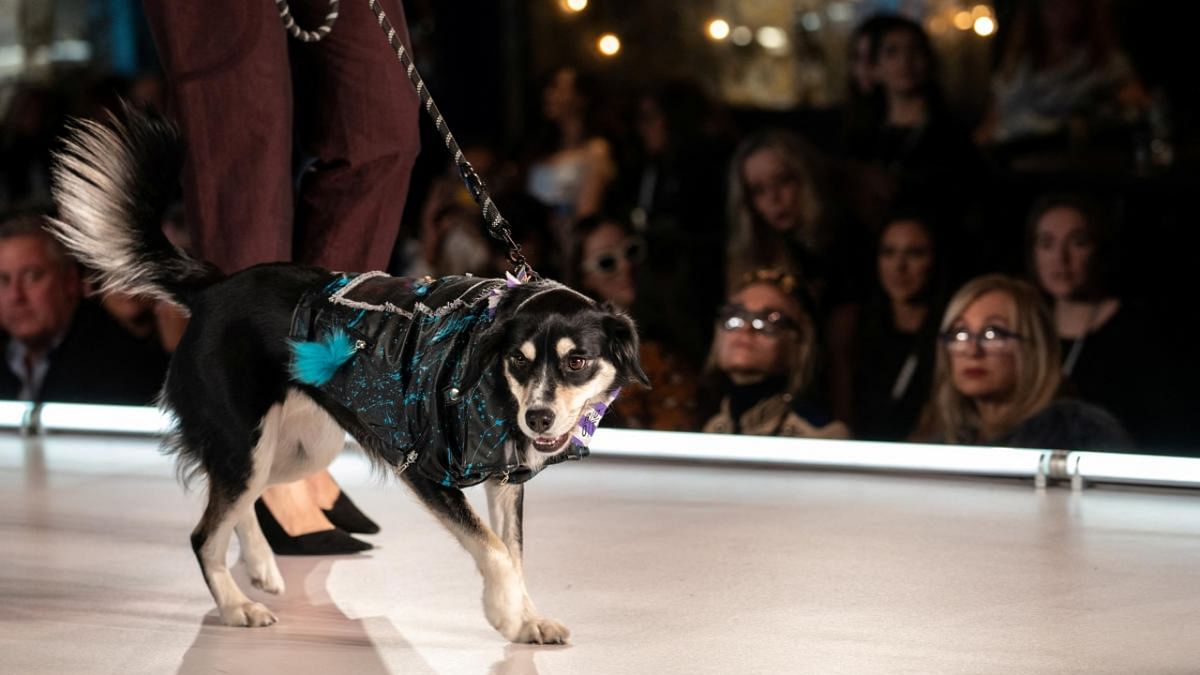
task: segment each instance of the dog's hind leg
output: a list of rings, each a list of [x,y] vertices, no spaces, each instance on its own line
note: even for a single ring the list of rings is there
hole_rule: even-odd
[[[528,599],[518,557],[514,558],[508,545],[477,516],[461,491],[406,473],[405,478],[423,502],[473,557],[484,581],[483,601],[484,613],[490,624],[510,641],[526,643],[565,643],[570,635],[569,630],[555,621],[541,617]],[[519,548],[519,526],[506,528]]]
[[[326,467],[345,445],[345,433],[330,416],[306,395],[294,390],[289,392],[281,405],[272,408],[264,419],[261,438],[252,456],[253,468],[248,491],[258,498],[267,485],[290,482]],[[284,592],[285,585],[273,552],[262,531],[252,504],[239,516],[236,527],[242,558],[253,586],[268,593],[277,594]]]
[[[276,618],[264,605],[250,600],[236,584],[227,566],[227,554],[231,536],[243,513],[248,511],[253,517],[252,505],[257,495],[246,491],[232,499],[219,493],[210,487],[208,505],[190,540],[206,582],[215,601],[224,623],[231,626],[267,626],[276,622]]]
[[[210,494],[208,507],[193,536],[193,545],[207,582],[225,624],[233,626],[267,626],[276,622],[276,617],[262,604],[249,600],[236,584],[227,566],[228,545],[234,530],[238,532],[242,557],[254,585],[267,592],[278,593],[284,589],[284,583],[273,554],[258,525],[253,505],[270,480],[283,432],[284,405],[275,405],[270,408],[260,423],[255,444],[249,453],[243,484],[239,486],[227,480],[222,484],[224,489],[215,489],[210,478]]]

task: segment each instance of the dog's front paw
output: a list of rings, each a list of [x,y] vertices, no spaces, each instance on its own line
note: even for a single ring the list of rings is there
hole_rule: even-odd
[[[273,557],[261,563],[255,564],[247,564],[251,585],[265,592],[277,595],[285,591],[285,583]]]
[[[273,613],[260,603],[254,602],[246,602],[242,604],[219,608],[224,623],[229,626],[242,627],[253,627],[268,626],[275,624],[277,620]]]
[[[545,644],[566,644],[570,636],[570,630],[555,620],[543,618],[534,618],[526,621],[521,625],[515,636],[510,636],[510,641],[518,643]]]

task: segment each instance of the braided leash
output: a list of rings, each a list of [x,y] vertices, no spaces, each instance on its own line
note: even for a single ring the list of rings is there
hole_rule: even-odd
[[[317,42],[330,33],[338,15],[339,0],[330,0],[330,9],[324,20],[323,24],[314,31],[305,31],[296,23],[286,0],[275,0],[282,21],[286,30],[295,38],[305,42]]]
[[[391,24],[378,0],[369,0],[370,7],[387,38],[390,46],[404,68],[426,111],[431,117],[447,148],[452,155],[461,179],[481,211],[489,235],[509,246],[508,258],[518,275],[523,272],[531,279],[541,278],[527,262],[518,244],[513,240],[508,221],[500,214],[483,181],[463,153],[394,28]],[[338,13],[338,0],[330,0],[330,13],[326,16],[325,23],[315,31],[304,31],[295,23],[286,0],[275,0],[285,27],[292,36],[306,42],[317,42],[329,33]]]

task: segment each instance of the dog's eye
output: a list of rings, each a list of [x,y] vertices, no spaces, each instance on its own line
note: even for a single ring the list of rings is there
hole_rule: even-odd
[[[572,371],[579,371],[584,369],[588,364],[588,360],[582,357],[571,357],[567,359],[567,368]]]
[[[518,352],[511,355],[510,359],[514,365],[519,365],[517,366],[525,365],[529,360],[522,354]]]

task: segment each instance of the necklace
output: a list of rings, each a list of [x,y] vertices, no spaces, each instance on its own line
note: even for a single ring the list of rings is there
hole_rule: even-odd
[[[1079,336],[1075,341],[1065,358],[1062,367],[1064,375],[1069,377],[1072,373],[1081,355],[1086,338],[1090,332],[1093,325],[1100,310],[1101,302],[1093,302],[1087,320]]]

